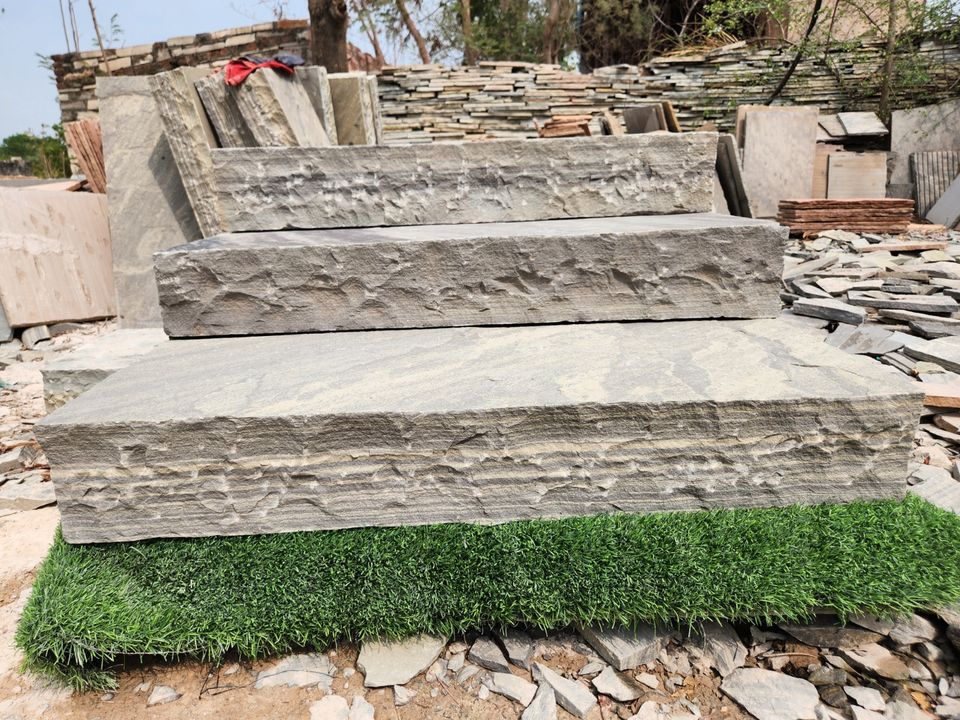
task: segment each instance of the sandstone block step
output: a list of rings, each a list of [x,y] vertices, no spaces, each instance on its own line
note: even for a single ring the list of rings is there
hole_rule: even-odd
[[[224,148],[211,150],[213,169],[210,181],[225,232],[243,231],[518,221],[587,217],[708,212],[712,210],[717,134],[699,132],[537,140],[508,140],[392,146],[350,146],[307,148]]]
[[[790,323],[774,320],[594,324],[403,330],[205,339],[165,343],[146,359],[117,372],[39,423],[35,430],[51,464],[66,540],[77,543],[451,522],[486,523],[604,513],[829,502],[902,496],[922,396],[897,373],[862,357],[844,354]]]
[[[776,317],[780,310],[779,291],[787,229],[770,222],[707,213],[477,224],[224,234],[156,254],[155,263],[165,329],[174,338],[388,328],[438,327],[600,321]]]

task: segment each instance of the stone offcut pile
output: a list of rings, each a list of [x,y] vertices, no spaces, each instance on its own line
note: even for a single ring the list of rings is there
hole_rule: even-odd
[[[194,209],[229,231],[262,231],[251,235],[221,235],[159,255],[156,268],[171,336],[246,336],[172,341],[50,416],[37,430],[53,466],[66,538],[72,542],[112,542],[146,538],[267,533],[379,525],[502,521],[602,513],[847,501],[900,496],[921,396],[894,373],[814,342],[796,327],[776,321],[783,229],[775,224],[698,214],[711,207],[716,134],[672,134],[397,147],[201,148],[211,162],[181,165],[186,187],[202,188]],[[202,136],[191,84],[180,82],[180,91],[158,99],[172,147],[185,148]],[[638,319],[729,318],[723,321],[643,323]],[[160,76],[156,91],[177,85]]]

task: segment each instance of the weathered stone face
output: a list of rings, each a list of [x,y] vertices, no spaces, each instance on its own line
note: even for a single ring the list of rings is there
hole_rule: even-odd
[[[150,357],[120,371],[48,417],[35,429],[51,463],[66,538],[71,542],[97,542],[445,522],[489,522],[605,513],[834,502],[903,496],[903,480],[922,397],[909,384],[869,360],[837,351],[789,323],[755,320],[404,330],[198,340],[167,343]]]
[[[769,222],[706,214],[383,228],[227,234],[156,254],[156,268],[167,333],[175,338],[388,328],[439,327],[613,320],[776,317],[780,309],[779,294],[786,229]]]
[[[717,137],[716,133],[673,133],[604,137],[428,144],[424,145],[311,148],[242,148],[213,150],[213,183],[226,232],[240,231],[492,222],[706,212],[712,209]]]
[[[201,234],[164,132],[147,77],[102,77],[97,83],[105,167],[108,179],[108,212],[112,245],[113,273],[121,324],[126,328],[159,327],[161,322],[151,257],[154,252],[200,238]]]

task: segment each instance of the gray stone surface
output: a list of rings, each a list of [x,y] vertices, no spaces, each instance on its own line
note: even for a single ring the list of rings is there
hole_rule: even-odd
[[[532,674],[537,683],[549,685],[554,691],[557,703],[574,716],[580,718],[586,718],[598,705],[597,701],[593,694],[583,683],[565,678],[541,663],[534,663]]]
[[[149,78],[150,85],[169,145],[200,230],[203,236],[210,236],[222,231],[222,213],[214,188],[215,180],[213,176],[212,151],[217,144],[214,131],[210,124],[194,84],[208,75],[209,71],[202,68],[180,68],[172,71],[158,74]]]
[[[153,252],[198,239],[201,235],[160,120],[148,77],[100,77],[96,83],[107,181],[108,214],[112,249],[113,272],[120,323],[125,328],[160,327],[161,321],[152,261]]]
[[[357,662],[357,667],[364,675],[364,686],[369,687],[380,687],[404,685],[433,664],[446,645],[446,639],[428,635],[419,635],[396,641],[368,641],[363,643]]]
[[[194,83],[221,147],[254,147],[258,144],[244,118],[237,103],[237,87],[226,85],[223,73],[217,73],[203,78]]]
[[[102,542],[157,537],[247,534],[379,525],[501,521],[598,513],[781,505],[899,497],[923,396],[894,370],[831,348],[797,327],[773,319],[406,330],[194,340],[168,343],[140,362],[119,371],[39,423],[35,430],[53,469],[65,536],[71,542]]]
[[[536,649],[531,637],[526,633],[520,630],[512,629],[507,632],[499,634],[500,640],[506,652],[506,655],[510,662],[524,669],[529,669],[530,665],[530,661],[534,654]]]
[[[366,72],[330,73],[328,78],[334,110],[339,145],[376,145],[376,127],[373,117]]]
[[[44,397],[47,412],[51,411],[84,392],[121,368],[125,367],[151,352],[160,344],[169,341],[167,336],[160,328],[152,329],[120,329],[92,340],[73,350],[46,363],[42,370]]]
[[[925,216],[933,223],[942,224],[949,228],[955,227],[960,221],[960,175],[952,182],[944,193],[934,204]]]
[[[369,75],[366,79],[366,84],[369,96],[370,113],[374,129],[374,144],[383,144],[383,126],[378,89],[378,81],[376,75]]]
[[[904,351],[907,355],[916,359],[935,363],[952,372],[960,372],[960,336],[950,336],[905,346]]]
[[[2,304],[0,304],[0,342],[6,342],[12,339],[13,335],[13,331],[7,320]]]
[[[153,689],[148,698],[147,703],[148,707],[174,702],[183,695],[171,687],[163,685],[156,685]]]
[[[288,75],[266,67],[251,74],[238,89],[235,95],[236,104],[257,145],[265,147],[327,147],[330,142],[312,102],[296,75]]]
[[[890,133],[891,137],[891,172],[890,183],[902,185],[911,183],[909,159],[911,153],[955,149],[960,150],[960,99],[934,105],[904,110],[897,110],[892,113]]]
[[[540,323],[605,320],[776,317],[786,229],[773,223],[711,214],[695,214],[458,225],[226,234],[196,242],[156,255],[156,272],[166,331],[174,337],[268,334],[358,329]]]
[[[315,111],[320,119],[331,145],[339,144],[333,103],[327,71],[321,66],[296,67],[296,74],[305,90]]]
[[[630,670],[656,659],[666,643],[667,637],[648,624],[642,624],[632,629],[597,626],[586,626],[581,629],[581,633],[586,641],[608,662],[621,671]]]
[[[706,212],[711,211],[717,134],[700,132],[527,140],[508,140],[369,147],[214,149],[214,182],[225,231],[239,231],[517,221],[585,217]]]
[[[757,720],[815,720],[819,697],[815,686],[805,680],[793,677],[786,674],[758,668],[739,668],[722,681],[721,690],[742,706]]]

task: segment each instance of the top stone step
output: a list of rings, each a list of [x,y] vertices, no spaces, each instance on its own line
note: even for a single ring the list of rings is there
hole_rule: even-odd
[[[213,149],[213,189],[225,232],[434,224],[451,224],[707,212],[712,210],[717,133],[670,133],[581,138],[314,148],[280,148],[274,147]]]

